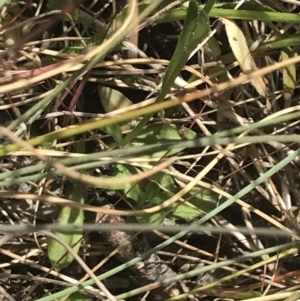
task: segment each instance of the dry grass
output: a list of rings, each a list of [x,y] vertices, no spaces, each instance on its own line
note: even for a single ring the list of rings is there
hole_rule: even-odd
[[[86,299],[101,298],[112,300],[132,298],[175,300],[191,295],[193,300],[209,300],[229,298],[237,300],[265,300],[263,295],[282,300],[298,293],[299,275],[297,248],[288,243],[299,239],[299,159],[297,155],[281,167],[277,165],[298,152],[299,118],[294,116],[299,113],[298,66],[298,39],[299,26],[296,22],[262,21],[240,19],[231,3],[227,4],[251,51],[250,69],[241,67],[243,59],[235,59],[233,46],[219,17],[225,17],[217,9],[226,9],[215,3],[210,15],[210,28],[175,80],[164,101],[157,104],[156,99],[164,88],[163,78],[172,58],[184,22],[177,16],[187,8],[179,5],[184,1],[167,1],[139,23],[135,1],[92,1],[84,1],[76,7],[71,1],[63,10],[48,11],[48,1],[37,0],[28,2],[10,1],[1,9],[0,98],[1,169],[0,180],[0,218],[3,225],[28,225],[37,227],[35,232],[11,232],[1,229],[0,268],[0,293],[4,300],[66,300],[64,289],[94,278],[95,285],[90,284],[85,289]],[[54,235],[40,228],[56,221],[63,205],[85,210],[85,224],[94,224],[100,229],[101,223],[120,225],[120,229],[103,232],[83,231],[78,256],[67,268],[57,271],[48,257],[48,238]],[[154,222],[171,226],[196,224],[211,213],[205,225],[226,231],[218,235],[214,232],[190,233],[169,242],[167,234],[155,230],[150,233],[122,231],[122,224]],[[260,1],[280,13],[298,14],[300,7],[298,1]],[[150,117],[144,128],[154,130],[148,136],[139,134],[124,148],[120,146],[145,115]],[[225,146],[216,140],[205,145],[198,142],[193,145],[189,137],[208,137],[227,130],[222,137],[229,138]],[[88,188],[83,202],[76,202],[73,194],[77,181],[84,181]],[[235,137],[266,136],[264,143],[236,143]],[[258,1],[239,1],[240,9],[254,11]],[[167,243],[147,259],[138,257],[162,242]],[[290,142],[269,139],[271,135],[285,135]],[[227,199],[232,200],[232,205],[213,214]],[[255,229],[270,229],[269,235],[256,234]],[[109,276],[96,280],[95,275],[116,271]],[[248,126],[262,121],[269,123],[254,129]],[[245,194],[238,194],[252,182],[254,186]],[[79,300],[82,296],[73,294],[67,300]],[[265,174],[266,178],[255,186],[255,180]],[[121,263],[135,261],[127,270]],[[102,86],[109,87],[108,94],[103,94]],[[142,286],[137,296],[131,291]],[[159,148],[158,141],[170,145]],[[102,220],[96,223],[96,211]],[[60,291],[61,297],[50,296]],[[268,177],[275,166],[280,167]],[[176,281],[168,284],[172,276]],[[233,131],[243,126],[239,133]],[[136,146],[144,147],[141,152]],[[246,227],[247,233],[240,228]]]

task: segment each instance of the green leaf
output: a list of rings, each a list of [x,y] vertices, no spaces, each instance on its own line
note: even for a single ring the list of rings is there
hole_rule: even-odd
[[[102,104],[104,109],[107,113],[118,109],[127,108],[127,107],[132,105],[133,103],[125,96],[119,91],[115,89],[106,86],[102,86],[98,85],[98,91],[100,98]]]
[[[187,139],[191,140],[197,137],[196,133],[184,127],[180,127],[179,125],[172,125],[174,124],[166,125],[162,124],[162,125],[149,126],[140,133],[138,137],[134,140],[134,144],[143,145],[150,145],[156,143],[167,143],[171,142],[175,140],[182,141],[183,139]],[[150,157],[162,157],[167,154],[168,156],[173,155],[183,150],[185,148],[174,148],[173,150],[167,151],[158,152],[150,155]]]
[[[131,198],[135,200],[137,200],[138,196],[141,192],[140,193],[139,185],[132,183],[125,183],[125,182],[122,184],[100,185],[97,185],[98,188],[100,188],[112,190],[123,190],[126,195]],[[136,174],[134,168],[129,165],[121,164],[117,164],[115,168],[115,175],[111,177],[112,176],[102,176],[102,177],[115,179],[118,178],[123,178],[127,176],[132,176],[130,175]]]
[[[150,215],[142,215],[137,217],[137,221],[145,223],[152,223],[161,224],[164,220],[165,217],[170,218],[181,219],[185,219],[190,220],[202,216],[202,215],[211,211],[217,207],[218,195],[208,189],[195,187],[188,192],[183,198],[187,202],[181,202],[180,200],[174,204],[170,207]],[[150,208],[157,205],[161,204],[176,193],[182,189],[179,187],[175,187],[175,183],[170,175],[164,174],[164,179],[158,183],[165,187],[166,183],[163,181],[172,181],[169,186],[170,190],[169,191],[165,191],[161,189],[155,198],[149,199],[150,195],[147,196],[145,192],[138,201],[139,208]]]
[[[151,208],[151,207],[159,205],[172,196],[172,193],[163,190],[155,183],[153,182],[147,187],[148,195],[146,191],[146,193],[140,195],[140,197],[138,201],[138,206],[140,209]],[[158,212],[156,212],[152,214],[148,214],[136,216],[138,222],[143,223],[147,223],[162,224],[167,214],[167,209],[165,209]],[[150,199],[151,195],[149,195],[149,194],[149,189],[154,183],[159,190],[155,197]]]
[[[91,301],[93,300],[90,296],[83,294],[79,292],[76,292],[72,294],[67,297],[68,298],[64,300],[66,301]]]
[[[208,0],[206,3],[204,8],[203,9],[207,15],[208,13],[209,15],[210,10],[212,9],[215,4],[216,0]]]
[[[182,189],[176,186],[172,176],[162,172],[160,172],[150,177],[151,179],[142,181],[138,184],[135,185],[130,183],[106,186],[101,186],[101,188],[108,188],[114,190],[122,190],[127,196],[136,201],[138,209],[150,208],[161,204],[180,190]],[[164,220],[165,217],[171,218],[192,219],[201,216],[204,212],[209,212],[215,208],[218,201],[218,195],[204,188],[192,188],[183,198],[188,201],[185,203],[178,201],[170,207],[153,214],[140,215],[136,217],[139,223],[152,223],[161,224]],[[130,176],[130,175],[134,174],[134,169],[129,166],[121,164],[117,164],[116,169],[117,170],[116,174],[113,178]]]
[[[151,208],[152,207],[160,204],[172,195],[169,191],[165,191],[161,189],[160,185],[166,189],[175,189],[176,186],[171,176],[167,174],[161,172],[152,176],[150,180],[146,180],[142,181],[139,185],[140,189],[135,195],[131,195],[131,198],[136,201],[139,209]],[[162,210],[153,214],[148,214],[136,216],[137,221],[140,223],[151,223],[160,224],[164,221],[166,210]]]
[[[168,174],[160,172],[152,176],[147,185],[139,195],[137,202],[139,209],[150,208],[161,204],[173,195],[171,191],[177,188],[172,177]],[[164,219],[167,215],[168,208],[152,214],[141,215],[136,217],[139,223],[148,223],[163,224]],[[166,190],[161,189],[162,186]]]
[[[208,18],[204,11],[200,11],[196,0],[190,0],[188,9],[186,17],[175,51],[169,64],[166,71],[165,77],[164,77],[161,90],[155,102],[159,102],[163,101],[166,96],[169,92],[176,78],[180,73],[182,69],[185,65],[191,53],[197,45],[206,34],[205,28],[207,27]],[[123,147],[133,140],[142,130],[154,114],[149,114],[143,118],[137,126],[123,139],[122,143]],[[195,28],[199,28],[198,29],[195,35]]]
[[[187,220],[196,218],[202,215],[203,215],[203,211],[202,211],[187,204],[183,203],[182,203],[179,205],[177,204],[172,212],[172,216],[176,218],[183,219],[187,219]]]
[[[155,200],[158,195],[159,191],[160,191],[160,187],[154,182],[150,182],[147,186],[142,198],[141,197],[138,199],[142,201],[147,200]]]
[[[157,212],[153,214],[142,215],[136,216],[137,221],[140,223],[147,224],[147,223],[152,224],[157,224],[159,225],[163,223],[164,219],[164,214],[163,216],[162,212]]]
[[[162,88],[157,98],[157,102],[162,101],[170,90],[171,86],[173,85],[174,81],[179,74],[186,63],[189,57],[190,53],[194,50],[195,46],[191,44],[196,38],[199,39],[199,35],[196,37],[194,37],[196,28],[204,20],[207,24],[207,19],[203,20],[203,15],[207,15],[205,13],[200,11],[197,2],[194,0],[190,0],[188,9],[185,21],[180,35],[178,41],[175,51],[169,64],[163,81]],[[202,33],[205,34],[205,32]]]
[[[198,187],[194,187],[186,194],[184,198],[190,203],[197,207],[198,208],[203,212],[207,213],[211,211],[217,207],[219,195],[212,191],[207,189]]]
[[[112,136],[119,146],[122,140],[123,135],[122,134],[122,130],[119,124],[111,124],[113,125],[106,126],[101,128],[101,130],[105,132],[109,135]]]
[[[60,270],[70,265],[74,259],[74,258],[71,254],[67,253],[66,249],[56,240],[54,238],[50,237],[48,241],[48,255],[51,263],[55,265],[56,270]],[[84,211],[80,209],[66,206],[62,208],[62,209],[56,221],[58,223],[62,223],[78,225],[82,225],[84,221]],[[57,236],[67,244],[72,247],[75,253],[79,252],[82,237],[82,233],[78,232],[74,233],[64,233],[58,231],[53,233]],[[85,188],[85,184],[80,182],[75,182],[73,189],[69,197],[70,200],[83,204],[85,199],[86,190]]]
[[[180,200],[173,205],[173,209],[171,213],[166,217],[173,218],[179,219],[177,218],[184,219],[193,219],[202,216],[202,215],[211,211],[217,207],[218,198],[217,194],[209,190],[204,188],[194,187],[188,193],[183,196],[183,198],[187,202],[181,202]],[[172,194],[164,197],[170,197],[180,191],[182,189],[179,187],[172,190]]]
[[[104,109],[107,113],[120,109],[129,107],[130,106],[134,104],[124,95],[119,91],[115,89],[105,86],[100,86],[99,84],[98,89],[98,93],[100,97],[101,102]],[[121,128],[124,130],[131,129],[130,125],[126,122],[127,123],[122,123]]]
[[[231,3],[223,3],[215,4],[213,8],[209,11],[209,17],[214,18],[224,17],[229,19],[248,20],[256,20],[266,22],[270,21],[273,22],[279,22],[298,23],[300,22],[300,18],[299,14],[295,13],[287,13],[279,12],[267,6],[259,4],[259,2],[253,3],[245,3],[237,10],[235,9],[236,1]],[[181,8],[176,8],[171,10],[166,13],[161,15],[154,23],[157,24],[173,21],[184,20],[186,16],[187,10],[186,5],[182,4]]]
[[[140,183],[141,191],[141,192],[137,200],[138,204],[140,208],[144,208],[154,206],[161,204],[161,193],[167,194],[169,191],[173,191],[176,187],[176,186],[173,179],[171,175],[164,173],[160,172],[150,177],[152,178],[148,180],[144,180],[144,181]],[[169,197],[164,195],[163,197]],[[163,187],[164,189],[160,188]]]
[[[0,0],[0,9],[3,7],[8,0]]]
[[[53,148],[53,143],[48,141],[46,141],[42,143],[42,145],[45,149],[50,150],[54,149]]]
[[[153,176],[152,177],[153,181],[155,181],[167,190],[169,191],[173,191],[176,187],[172,176],[166,173],[159,172],[161,173],[158,173]]]
[[[283,68],[283,79],[284,91],[283,96],[284,94],[284,100],[289,101],[290,101],[295,89],[296,85],[296,67],[293,63],[293,65],[289,65]],[[292,57],[293,57],[293,53],[290,48],[283,48],[281,52],[282,60],[283,61]]]

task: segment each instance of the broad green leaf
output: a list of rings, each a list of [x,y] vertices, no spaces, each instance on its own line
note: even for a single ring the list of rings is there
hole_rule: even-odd
[[[157,197],[160,190],[160,188],[157,184],[157,183],[151,181],[147,186],[144,193],[142,198],[140,197],[139,199],[143,202],[145,200],[153,200]]]
[[[211,211],[217,207],[218,195],[204,188],[194,187],[187,193],[182,197],[186,202],[179,201],[174,204],[171,213],[166,217],[173,218],[179,219],[177,218],[184,219],[193,219]],[[172,193],[164,196],[165,200],[175,194],[181,190],[180,186],[172,190]]]
[[[161,172],[156,174],[151,178],[167,190],[169,191],[173,191],[176,187],[172,176],[166,173],[163,173]]]
[[[186,220],[193,219],[199,217],[203,215],[203,211],[202,211],[199,209],[189,205],[185,203],[180,203],[178,204],[177,204],[172,212],[172,216],[178,219],[188,219]]]
[[[151,177],[151,181],[144,190],[145,192],[141,194],[138,202],[138,208],[150,208],[161,204],[169,198],[173,196],[175,192],[178,192],[180,188],[176,187],[173,178],[168,174],[163,173],[159,173]],[[164,220],[165,217],[173,218],[171,217],[186,219],[192,219],[200,216],[203,212],[203,211],[188,204],[183,203],[179,201],[168,208],[162,210],[153,214],[142,215],[137,217],[137,220],[141,223],[150,223],[161,224]],[[160,188],[163,187],[164,189]]]
[[[42,145],[45,149],[50,150],[54,149],[53,148],[53,143],[48,141],[46,141],[42,143]]]
[[[104,109],[107,113],[120,109],[129,107],[133,104],[128,98],[119,91],[115,89],[108,87],[99,85],[98,88],[98,93],[100,97],[101,102]],[[121,124],[121,128],[124,130],[130,129],[131,127],[127,122]],[[112,137],[119,139],[115,141],[121,140],[123,136],[119,137],[120,133],[116,133],[117,137],[114,136]],[[119,132],[120,130],[121,129],[116,130]]]
[[[173,178],[169,175],[164,173],[157,173],[151,177],[151,180],[146,180],[142,181],[139,185],[140,189],[138,193],[133,196],[131,194],[131,198],[137,202],[137,207],[140,209],[151,208],[151,207],[159,205],[171,196],[173,194],[160,188],[162,187],[165,189],[172,190],[176,188]],[[166,210],[162,210],[153,214],[149,214],[136,216],[136,219],[141,223],[153,223],[160,224],[164,221]]]
[[[119,146],[120,142],[121,144],[122,138],[122,130],[119,124],[111,124],[113,125],[106,126],[101,128],[101,130],[105,132],[109,135],[112,136]]]
[[[168,197],[167,194],[177,188],[173,179],[170,175],[165,173],[159,172],[151,177],[151,179],[142,181],[140,184],[141,191],[137,199],[135,199],[138,203],[138,208],[147,208],[158,205],[162,203],[164,197]]]
[[[90,296],[83,294],[79,292],[76,292],[72,294],[67,297],[68,298],[64,300],[66,301],[91,301],[93,300]]]
[[[156,143],[166,143],[171,142],[175,140],[182,141],[183,139],[187,139],[191,140],[196,138],[197,134],[191,130],[187,128],[182,127],[178,125],[172,125],[174,124],[166,125],[163,124],[161,125],[150,126],[142,130],[138,137],[135,139],[133,143],[139,145],[150,145]],[[183,150],[183,148],[175,148],[167,152],[168,151],[164,151],[156,153],[150,155],[150,157],[161,157],[165,155],[173,155]]]
[[[53,238],[50,237],[48,241],[48,255],[51,263],[55,265],[56,270],[60,270],[70,265],[74,259],[74,258],[71,254],[67,253],[66,249],[57,241]],[[62,208],[62,209],[56,221],[58,223],[62,223],[78,225],[82,225],[84,221],[84,211],[80,209],[66,206]],[[82,233],[77,232],[76,234],[72,233],[63,233],[58,231],[53,233],[57,236],[67,244],[72,247],[75,253],[79,252],[82,237]],[[73,189],[69,197],[70,200],[83,204],[85,200],[86,189],[85,188],[85,184],[80,182],[75,182]]]
[[[162,212],[157,212],[153,214],[142,215],[136,216],[137,221],[140,223],[147,224],[147,223],[152,224],[157,224],[159,225],[163,223],[165,217],[164,216]]]
[[[137,200],[138,196],[140,193],[139,185],[132,183],[125,183],[124,181],[124,184],[100,185],[97,185],[98,188],[100,188],[112,190],[122,190],[129,197],[135,200]],[[133,167],[123,164],[117,164],[115,168],[115,175],[111,177],[112,176],[102,176],[102,177],[115,179],[116,178],[123,178],[127,176],[130,176],[136,173]]]
[[[76,1],[72,0],[49,0],[49,6],[50,10],[62,10],[67,12],[72,17],[73,21],[78,21],[80,15],[78,10]],[[67,17],[64,19],[67,21],[70,19]]]
[[[167,68],[165,76],[163,80],[162,87],[160,92],[155,102],[160,102],[164,100],[166,96],[169,92],[176,78],[180,73],[182,69],[186,63],[191,53],[197,45],[205,35],[206,33],[205,29],[208,18],[204,11],[200,11],[196,0],[190,0],[188,9],[186,17],[175,51]],[[122,143],[123,147],[133,140],[142,130],[154,114],[149,114],[143,118],[137,126],[123,139]],[[200,24],[204,25],[201,31],[202,26]],[[197,32],[194,31],[198,28]]]
[[[216,208],[217,200],[217,196],[206,189],[194,188],[191,192],[186,194],[183,198],[187,202],[178,201],[168,208],[162,210],[153,214],[141,215],[137,217],[138,222],[143,223],[150,223],[161,224],[164,220],[164,218],[186,219],[189,220],[202,216],[206,213]],[[150,208],[161,204],[180,190],[180,188],[178,187],[172,191],[166,191],[160,190],[160,191],[155,198],[149,199],[146,194],[143,194],[142,200],[140,199],[138,203],[140,208]]]
[[[140,199],[138,201],[138,206],[140,209],[145,208],[151,208],[151,207],[159,205],[172,196],[172,193],[168,192],[169,191],[164,191],[156,184],[159,189],[159,193],[157,193],[156,197],[153,198],[149,198],[149,194],[144,193],[143,195],[140,195]],[[163,221],[167,214],[167,209],[163,209],[162,211],[156,212],[152,214],[148,214],[137,216],[137,218],[138,222],[143,223],[149,223],[162,224]]]
[[[203,188],[197,187],[193,187],[190,191],[184,198],[190,203],[192,204],[204,212],[207,213],[211,211],[217,207],[218,201],[219,196],[215,193],[210,190]]]
[[[110,112],[114,111],[118,109],[126,108],[132,105],[133,103],[125,96],[119,91],[115,89],[106,86],[102,86],[98,85],[98,91],[100,98],[102,104],[104,109],[107,113]]]
[[[145,222],[158,223],[156,224],[162,223],[165,217],[179,219],[193,219],[202,216],[202,215],[211,211],[217,207],[218,195],[205,188],[195,188],[191,189],[191,191],[184,195],[183,198],[187,202],[178,201],[168,208],[162,210],[154,214],[138,216],[137,221],[147,223]],[[138,202],[139,208],[150,208],[161,204],[176,193],[182,189],[179,187],[173,188],[168,191],[160,190],[156,197],[151,199],[144,193]],[[173,180],[171,176],[165,175]],[[173,181],[174,187],[175,185]]]
[[[181,188],[176,186],[172,176],[162,172],[160,172],[150,177],[151,179],[142,181],[136,185],[129,183],[107,186],[101,186],[101,188],[108,188],[114,190],[122,190],[129,197],[136,202],[137,208],[140,209],[150,208],[161,204],[178,192]],[[218,196],[209,190],[202,188],[193,188],[183,197],[188,203],[177,202],[168,208],[152,214],[141,215],[136,217],[139,222],[144,223],[154,223],[161,224],[164,220],[165,217],[187,219],[192,219],[201,216],[204,212],[209,212],[215,208],[218,200]],[[120,177],[125,177],[134,174],[134,169],[129,166],[121,164],[117,164],[116,169],[116,173],[113,178]]]

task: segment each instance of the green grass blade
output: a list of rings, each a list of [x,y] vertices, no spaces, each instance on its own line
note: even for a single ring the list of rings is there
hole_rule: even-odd
[[[208,15],[211,10],[215,4],[216,0],[208,0],[203,9],[206,14]]]
[[[179,74],[186,63],[192,50],[194,49],[195,34],[195,30],[203,20],[206,24],[207,19],[203,17],[204,12],[200,14],[199,8],[197,3],[195,0],[191,0],[188,9],[184,25],[177,44],[176,48],[166,72],[165,76],[163,81],[161,90],[155,102],[161,102],[169,92],[176,78]],[[149,114],[143,118],[136,128],[123,139],[122,145],[125,146],[136,137],[148,122],[154,114]],[[203,31],[202,36],[206,33]],[[197,40],[199,37],[197,34]]]
[[[256,20],[266,22],[273,22],[296,23],[300,23],[300,15],[295,13],[277,12],[268,7],[260,5],[248,5],[242,5],[240,9],[236,10],[232,9],[236,4],[216,4],[210,9],[208,16],[213,18],[217,18],[222,17],[230,19],[249,20]],[[180,8],[176,8],[163,15],[156,20],[156,24],[168,22],[178,20],[184,20],[187,15],[187,8],[183,6]],[[199,8],[203,8],[203,6],[199,6]]]

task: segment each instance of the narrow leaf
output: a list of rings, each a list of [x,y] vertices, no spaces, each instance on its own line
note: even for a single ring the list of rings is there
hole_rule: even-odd
[[[296,67],[293,63],[293,65],[289,65],[283,68],[283,90],[284,101],[290,101],[295,89],[296,85]],[[283,61],[292,57],[293,55],[292,51],[288,48],[284,48],[281,52],[281,57],[282,61]]]
[[[252,71],[257,69],[256,65],[252,56],[245,37],[243,33],[240,28],[236,24],[236,23],[231,20],[226,19],[222,17],[222,22],[224,23],[229,43],[231,47],[232,51],[240,66],[244,73],[248,73]],[[267,98],[267,89],[264,81],[262,77],[258,77],[250,81],[252,85],[261,96]]]
[[[108,87],[99,85],[98,87],[98,91],[102,105],[104,109],[107,113],[120,109],[129,107],[133,104],[128,98],[119,91],[115,89]],[[112,135],[115,140],[119,143],[121,142],[122,138],[122,129],[125,130],[130,128],[131,127],[127,123],[123,123],[120,128],[120,126],[116,124],[113,126],[108,126],[111,128],[105,127],[104,131]]]
[[[133,103],[125,96],[119,91],[115,89],[108,87],[99,85],[98,87],[98,91],[100,98],[102,104],[104,109],[107,113],[118,109],[125,108],[132,105]]]
[[[207,15],[208,15],[210,11],[213,7],[215,4],[216,0],[208,0],[205,5],[203,10],[204,10]]]
[[[60,270],[70,265],[74,259],[74,258],[71,254],[67,253],[66,249],[56,240],[50,237],[48,243],[48,255],[50,260],[52,264],[55,264],[55,269]],[[78,225],[82,225],[84,221],[84,211],[80,209],[66,206],[62,208],[62,209],[56,221],[58,223],[62,223]],[[73,248],[74,252],[77,253],[81,245],[82,233],[76,232],[76,234],[72,233],[63,233],[58,231],[53,233],[66,243]],[[69,197],[70,200],[81,203],[84,203],[86,190],[85,189],[85,183],[76,182],[71,193]]]
[[[180,73],[187,61],[191,52],[194,50],[196,43],[199,43],[201,39],[206,33],[204,29],[202,31],[198,31],[195,37],[195,30],[203,22],[206,24],[208,19],[202,17],[206,14],[202,10],[200,14],[198,3],[194,0],[190,0],[188,9],[185,21],[180,35],[178,41],[175,51],[169,64],[166,71],[165,77],[164,77],[161,90],[155,102],[159,102],[163,101],[166,96],[169,92],[176,78]],[[133,131],[126,136],[123,140],[122,145],[125,146],[135,138],[141,131],[151,118],[154,114],[149,114],[142,119],[139,124],[135,127]]]

